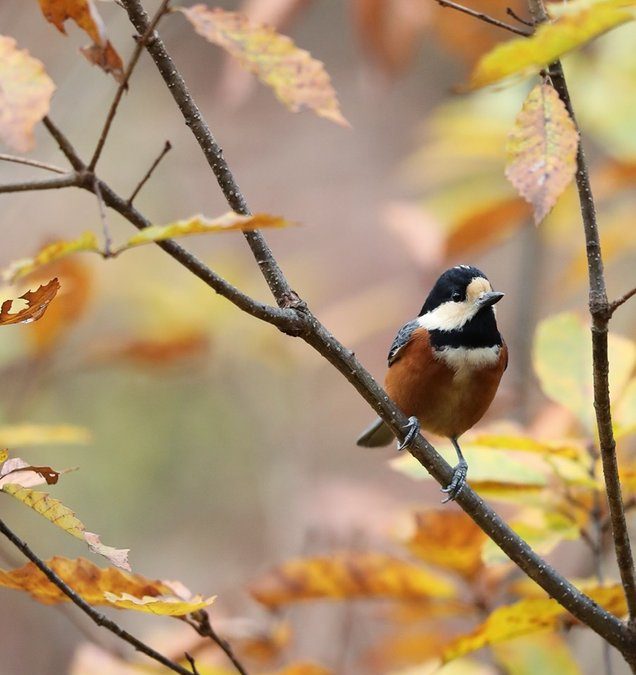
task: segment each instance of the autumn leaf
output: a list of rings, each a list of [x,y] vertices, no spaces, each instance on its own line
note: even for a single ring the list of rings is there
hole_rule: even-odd
[[[204,600],[197,596],[189,598],[177,598],[172,588],[167,582],[149,579],[140,575],[122,571],[111,567],[104,569],[83,558],[73,559],[55,557],[45,562],[58,576],[91,605],[104,605],[169,616],[180,616],[207,606],[212,603],[213,597]],[[0,570],[0,586],[27,592],[36,600],[44,604],[54,604],[68,601],[68,597],[52,583],[48,579],[32,562],[22,567],[11,571]]]
[[[245,68],[256,74],[262,82],[272,88],[278,99],[292,111],[296,112],[303,108],[310,108],[318,115],[343,126],[350,126],[342,115],[334,89],[322,63],[312,58],[308,52],[297,47],[290,38],[277,33],[270,27],[250,21],[247,17],[239,13],[226,11],[217,8],[210,9],[200,4],[187,8],[178,8],[192,24],[196,32],[211,42],[223,48]]]
[[[473,89],[483,87],[506,79],[512,76],[524,77],[536,73],[566,53],[582,46],[596,37],[621,24],[636,19],[635,0],[573,0],[555,21],[539,25],[531,37],[514,39],[499,45],[480,59],[470,78],[469,88]]]
[[[15,39],[0,35],[0,140],[18,152],[27,152],[34,147],[34,128],[49,111],[51,97],[55,89],[55,85],[46,73],[41,62],[29,55],[27,50],[18,50]]]
[[[481,549],[487,538],[481,529],[463,512],[437,509],[426,510],[414,513],[414,530],[404,543],[413,554],[426,562],[441,568],[452,570],[470,580],[482,568]]]
[[[613,420],[615,427],[615,434],[617,438],[623,437],[636,431],[636,376],[626,386],[618,402],[615,412],[613,410]],[[6,444],[0,441],[0,445]]]
[[[496,662],[501,665],[507,675],[582,675],[582,671],[573,656],[564,638],[560,635],[553,633],[540,633],[521,637],[493,646],[493,654]]]
[[[2,485],[2,491],[14,497],[75,538],[85,541],[90,550],[105,557],[118,567],[129,570],[128,555],[128,549],[116,549],[102,544],[98,535],[86,531],[84,524],[78,519],[74,512],[60,501],[43,492],[13,484]]]
[[[107,38],[103,22],[96,9],[93,0],[39,0],[40,7],[46,19],[55,26],[61,33],[66,34],[64,24],[68,19],[73,21],[93,40],[93,45],[80,49],[85,57],[92,63],[101,67],[104,71],[113,75],[118,82],[122,82],[123,74],[123,65],[120,57]]]
[[[554,599],[544,598],[529,598],[510,605],[503,606],[494,610],[482,624],[469,634],[461,636],[444,647],[442,659],[446,662],[487,646],[497,644],[521,636],[545,630],[554,630],[562,626],[575,624],[576,620],[561,606]],[[585,589],[586,593],[601,606],[616,615],[621,616],[627,612],[623,589],[619,583],[608,587],[597,586]]]
[[[27,307],[11,314],[11,311],[14,300],[9,299],[4,301],[0,308],[0,325],[28,323],[38,320],[42,316],[53,299],[56,295],[60,287],[59,281],[55,278],[33,291],[28,291],[19,297],[27,302]]]
[[[17,485],[23,487],[33,487],[44,484],[53,484],[57,483],[60,472],[54,470],[50,467],[36,466],[29,465],[28,463],[20,458],[6,459],[0,469],[0,489],[2,489],[7,485]]]
[[[70,425],[51,425],[23,424],[21,425],[0,425],[0,446],[7,446],[14,447],[47,444],[84,444],[89,442],[91,438],[90,432],[86,428]]]
[[[476,446],[494,450],[515,451],[531,453],[549,457],[564,457],[576,461],[587,459],[587,454],[582,446],[573,441],[569,442],[538,440],[528,435],[505,433],[485,433],[471,434],[468,443],[471,447]]]
[[[98,359],[123,359],[139,365],[150,366],[154,368],[158,366],[170,366],[185,359],[191,359],[205,355],[209,351],[210,339],[207,334],[194,328],[191,333],[180,333],[171,337],[155,339],[150,338],[133,340],[124,344],[117,346],[110,345],[106,347],[103,353],[97,353]]]
[[[280,217],[262,213],[246,216],[231,211],[217,218],[209,219],[202,215],[197,215],[185,220],[176,221],[167,225],[153,225],[142,230],[131,238],[122,246],[116,249],[116,253],[137,246],[153,242],[162,241],[187,235],[254,230],[265,228],[280,228],[290,226],[291,222]]]
[[[551,85],[543,83],[533,88],[524,103],[507,143],[508,161],[505,174],[522,197],[533,206],[535,224],[539,224],[550,211],[558,198],[572,180],[576,171],[576,156],[578,145],[578,133],[575,126],[558,94]]]
[[[298,662],[289,665],[281,669],[269,674],[270,675],[334,675],[333,671],[322,666],[321,665],[309,662]]]
[[[443,577],[391,556],[375,553],[342,553],[324,557],[314,557],[288,561],[254,583],[250,590],[256,600],[269,607],[276,607],[287,603],[313,599],[371,598],[401,599],[448,598],[455,596],[456,588]]]
[[[539,324],[536,332],[533,350],[534,367],[545,395],[569,410],[579,419],[589,433],[593,433],[595,428],[595,418],[593,404],[593,389],[591,343],[590,331],[575,314],[565,313],[547,318]],[[614,400],[619,396],[627,384],[636,363],[636,345],[625,337],[610,333],[608,342],[610,367],[610,390]]]

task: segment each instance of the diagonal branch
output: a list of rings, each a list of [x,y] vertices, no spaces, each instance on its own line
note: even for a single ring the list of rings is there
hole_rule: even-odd
[[[576,588],[541,558],[488,506],[467,486],[457,498],[457,502],[516,564],[564,607],[606,639],[623,653],[630,653],[634,650],[629,629],[621,621],[604,610]],[[299,298],[292,291],[260,232],[246,234],[250,246],[279,304],[298,308],[297,316],[306,324],[301,336],[343,374],[399,437],[403,437],[407,419],[349,350],[336,340],[309,311]],[[248,213],[248,207],[217,144],[160,37],[155,31],[146,47],[208,161],[230,205],[238,212]],[[448,484],[453,470],[423,437],[419,436],[411,452],[441,485]],[[149,19],[139,0],[121,0],[139,34],[144,34],[149,24]]]
[[[0,185],[0,193],[5,193],[31,191],[56,189],[79,185],[79,180],[78,173],[71,172],[57,178],[37,180],[33,180],[10,184]]]
[[[636,294],[636,287],[635,287],[617,299],[610,303],[609,310],[612,315],[620,306],[621,306]]]
[[[171,150],[172,146],[168,139],[165,143],[163,148],[160,153],[153,162],[143,177],[133,191],[127,201],[130,205],[149,179],[158,165],[166,154]]]
[[[26,542],[23,541],[0,519],[0,533],[4,534],[43,574],[77,606],[99,626],[107,629],[123,640],[132,645],[135,649],[180,675],[193,675],[193,671],[189,671],[156,651],[122,628],[116,623],[97,611],[69,586],[40,558],[33,552]]]
[[[40,168],[54,173],[65,174],[66,170],[50,164],[28,158],[1,153],[0,154],[0,161],[5,161]]]
[[[200,610],[190,615],[192,619],[186,619],[186,621],[201,637],[207,637],[222,650],[238,672],[242,675],[248,675],[247,671],[237,657],[228,641],[216,633],[210,621],[208,612],[205,610]]]
[[[526,37],[532,34],[532,31],[528,31],[490,16],[486,14],[452,1],[453,0],[435,0],[442,7],[451,8],[466,14],[472,17],[494,26],[501,28],[518,35]]]

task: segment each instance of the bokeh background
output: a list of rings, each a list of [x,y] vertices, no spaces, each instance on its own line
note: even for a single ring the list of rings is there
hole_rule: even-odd
[[[435,484],[413,481],[388,467],[394,451],[357,449],[354,439],[373,414],[348,383],[304,344],[237,311],[154,246],[107,261],[85,255],[59,270],[72,301],[64,329],[44,340],[30,326],[5,329],[0,337],[1,421],[80,425],[91,431],[88,445],[28,448],[20,453],[36,463],[81,468],[61,481],[54,492],[111,546],[130,547],[133,569],[151,578],[179,579],[195,591],[219,596],[211,617],[219,622],[265,621],[264,613],[247,594],[248,583],[273,565],[294,556],[343,548],[393,550],[392,532],[409,507],[439,500]],[[453,94],[477,54],[503,35],[472,20],[419,2],[378,2],[216,2],[274,23],[327,66],[351,129],[340,128],[307,112],[294,114],[193,31],[179,15],[165,18],[160,29],[222,148],[252,209],[283,215],[300,225],[265,235],[293,285],[320,318],[381,379],[387,350],[397,328],[417,313],[431,284],[445,266],[476,263],[507,296],[498,307],[500,328],[510,346],[511,361],[497,399],[483,424],[503,418],[527,425],[550,413],[531,373],[533,327],[540,318],[565,307],[584,313],[586,298],[582,242],[574,194],[565,195],[549,226],[539,234],[502,176],[503,143],[528,86],[464,97]],[[142,56],[99,165],[99,174],[119,193],[128,195],[168,138],[173,147],[137,199],[137,207],[156,224],[201,212],[212,217],[228,210],[222,194],[148,56]],[[43,62],[57,86],[50,115],[86,158],[91,153],[117,84],[76,54],[86,37],[70,24],[67,39],[44,21],[35,2],[0,4],[1,29]],[[634,29],[626,26],[567,64],[586,83],[573,86],[590,156],[606,167],[636,163]],[[64,674],[85,635],[66,614],[36,604],[24,594],[0,592],[1,675]],[[1,195],[2,266],[33,253],[46,241],[101,229],[94,195],[72,190]],[[288,656],[315,658],[343,673],[377,672],[355,659],[356,650],[373,639],[374,616],[356,603],[296,608],[297,632]],[[605,210],[611,296],[626,290],[634,270],[633,183],[622,176],[607,189],[614,197]],[[183,243],[238,287],[269,302],[266,287],[240,234],[190,238]],[[2,515],[43,557],[87,555],[85,549],[13,500],[4,498]],[[98,3],[112,40],[124,57],[132,52],[132,28],[116,3]],[[152,639],[175,639],[174,621],[117,614],[118,621]],[[581,549],[558,549],[553,558],[567,574],[589,574],[589,560]],[[39,128],[34,158],[65,165],[50,138]],[[634,336],[635,312],[627,308],[616,317],[616,331]],[[0,182],[34,175],[36,170],[2,163]],[[465,221],[494,202],[511,202],[506,214]],[[130,235],[130,226],[111,212],[107,220],[116,240]],[[23,562],[3,543],[3,567]],[[608,78],[614,83],[623,74],[608,111]],[[589,673],[595,672],[599,652],[590,648]],[[482,2],[495,13],[502,3]]]

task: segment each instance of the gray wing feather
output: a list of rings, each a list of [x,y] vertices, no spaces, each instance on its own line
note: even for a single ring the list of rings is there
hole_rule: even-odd
[[[402,349],[409,342],[414,331],[418,327],[418,323],[417,319],[406,323],[398,332],[390,348],[388,356],[388,365],[390,366],[399,358],[399,354]]]

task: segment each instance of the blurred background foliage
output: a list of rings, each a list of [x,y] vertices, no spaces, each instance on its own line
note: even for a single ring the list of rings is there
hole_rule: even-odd
[[[274,669],[278,659],[315,659],[339,673],[378,673],[423,662],[427,647],[477,624],[494,600],[487,593],[513,574],[493,547],[484,547],[464,579],[472,610],[438,618],[356,601],[298,605],[285,615],[292,625],[270,618],[248,595],[249,583],[288,558],[329,554],[338,549],[405,556],[403,523],[438,498],[437,490],[407,458],[354,447],[356,434],[369,418],[369,410],[337,373],[307,347],[236,311],[157,249],[147,248],[107,261],[77,255],[41,272],[61,279],[61,297],[38,324],[5,329],[0,337],[0,366],[5,384],[0,397],[0,424],[73,424],[90,430],[88,444],[19,448],[33,463],[79,466],[54,492],[110,544],[132,547],[132,567],[149,577],[178,578],[199,593],[219,595],[212,617],[230,638],[262,636],[276,658],[244,657]],[[293,0],[251,0],[216,4],[276,25],[325,64],[353,130],[344,130],[306,113],[291,116],[266,89],[196,37],[178,16],[164,21],[161,29],[254,210],[284,215],[302,226],[268,233],[268,239],[292,283],[328,327],[380,378],[395,329],[417,312],[430,285],[446,265],[470,262],[480,267],[506,296],[497,316],[511,351],[510,367],[488,416],[475,432],[471,477],[566,574],[591,579],[597,563],[582,538],[594,506],[602,524],[597,465],[587,452],[594,439],[569,402],[542,379],[543,394],[532,366],[536,323],[566,309],[585,316],[586,261],[576,196],[571,187],[539,230],[533,228],[530,210],[504,178],[504,142],[530,85],[458,96],[452,92],[478,56],[506,35],[477,21],[421,0],[352,0],[338,4]],[[592,169],[611,298],[627,290],[635,261],[636,83],[635,26],[627,24],[564,61]],[[144,57],[134,76],[99,168],[103,177],[127,195],[168,138],[174,146],[136,202],[142,213],[160,224],[198,212],[213,216],[226,211],[224,199],[149,60]],[[59,38],[41,17],[36,3],[0,4],[3,31],[44,62],[57,87],[51,115],[84,153],[92,148],[116,84],[73,53],[85,39],[72,27],[68,40]],[[3,267],[55,238],[70,239],[86,229],[100,229],[94,196],[67,190],[2,196]],[[24,595],[3,592],[0,624],[5,642],[0,674],[67,672],[74,650],[86,638],[63,617],[56,621]],[[482,662],[458,660],[443,669],[450,673],[599,673],[601,643],[573,633],[566,639],[583,666],[576,666],[566,644],[553,634],[504,643]],[[239,234],[189,239],[185,244],[231,282],[265,300],[268,293]],[[620,441],[629,495],[636,494],[636,469],[631,462],[636,387],[631,381],[636,314],[626,306],[612,323],[624,349],[613,366],[623,380],[617,397],[624,433]],[[85,555],[84,550],[11,500],[2,500],[6,518],[42,554]],[[535,359],[536,367],[585,343],[585,329],[575,315],[541,324],[552,340]],[[195,638],[188,628],[118,613],[118,620],[177,652]],[[131,49],[131,26],[116,4],[100,3],[112,41],[125,56]],[[545,449],[503,455],[490,447],[507,434],[533,440]],[[85,644],[75,656],[74,675],[109,657]],[[61,162],[51,141],[40,128],[35,156],[45,161]],[[420,651],[387,642],[406,621]],[[0,182],[30,175],[25,167],[2,164]],[[484,1],[473,5],[503,17],[508,2]],[[129,225],[108,213],[115,238],[129,236]],[[504,585],[497,601],[524,596]],[[21,564],[2,546],[3,567]],[[548,442],[572,453],[547,453]]]

